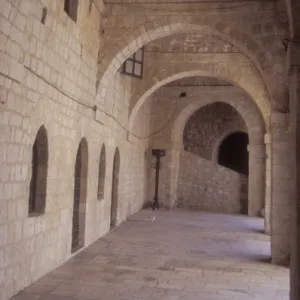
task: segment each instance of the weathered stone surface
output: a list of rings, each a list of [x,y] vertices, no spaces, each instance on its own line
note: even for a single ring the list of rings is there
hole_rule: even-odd
[[[239,214],[247,207],[248,201],[248,177],[193,154],[185,151],[180,152],[180,164],[177,193],[177,206],[197,210],[224,213],[232,213]]]
[[[157,147],[167,149],[167,155],[162,161],[160,195],[166,207],[173,207],[177,201],[183,129],[191,114],[201,107],[219,101],[232,105],[239,112],[247,127],[250,144],[266,150],[249,151],[251,165],[249,178],[251,214],[258,214],[264,203],[266,210],[266,230],[271,236],[273,262],[282,263],[293,257],[292,271],[293,283],[291,296],[293,300],[299,300],[299,229],[298,188],[298,146],[292,142],[298,138],[298,114],[299,80],[286,76],[298,64],[297,45],[300,34],[299,0],[287,0],[274,3],[263,1],[235,4],[225,1],[174,1],[168,2],[129,0],[114,3],[110,0],[78,1],[77,22],[73,21],[64,10],[64,0],[2,0],[0,12],[0,300],[6,300],[70,258],[74,196],[74,173],[76,152],[83,137],[87,143],[87,158],[86,199],[80,206],[80,212],[85,214],[85,224],[81,224],[84,236],[84,248],[108,232],[111,218],[112,178],[113,157],[117,146],[120,152],[120,167],[118,191],[117,220],[118,225],[153,198],[153,163],[150,148]],[[29,190],[32,173],[32,148],[37,132],[42,125],[46,127],[49,150],[46,204],[44,215],[28,217]],[[138,299],[152,295],[159,299],[204,298],[222,299],[245,296],[228,290],[221,295],[187,294],[177,294],[179,289],[196,291],[203,288],[203,283],[191,284],[189,280],[189,266],[181,265],[183,277],[159,282],[160,291],[172,290],[168,295],[150,293],[149,289],[139,287],[136,295]],[[123,61],[146,44],[143,79],[126,76],[119,71]],[[33,291],[45,292],[61,283],[62,287],[44,299],[56,299],[73,293],[73,287],[54,278],[42,287],[35,286],[26,298],[39,299]],[[171,81],[193,76],[203,76],[207,79],[196,79],[196,87],[189,90],[191,97],[177,101],[183,85],[160,88]],[[100,151],[104,143],[106,148],[106,168],[103,199],[97,200]],[[281,280],[263,285],[268,291],[262,299],[286,297],[286,290],[274,293]],[[288,60],[282,40],[286,37],[293,39],[292,60]],[[104,275],[106,283],[118,273],[106,265]],[[109,299],[117,297],[112,289],[103,291],[101,286],[97,287],[97,295],[105,293]],[[127,286],[136,287],[133,278],[126,281]],[[206,286],[215,290],[222,288],[222,284],[215,287],[210,283]],[[149,288],[154,274],[147,274]],[[216,77],[209,86],[207,77]],[[255,285],[260,276],[255,272]],[[263,267],[257,263],[250,269]],[[265,151],[267,155],[266,161],[261,157]],[[205,87],[198,88],[202,80]],[[264,134],[270,137],[264,142]],[[283,118],[273,118],[282,114]]]
[[[183,138],[184,149],[202,157],[216,162],[218,161],[218,149],[222,141],[229,135],[236,132],[247,132],[247,128],[245,122],[237,111],[232,107],[224,103],[215,103],[210,105],[203,107],[191,116],[184,129]]]
[[[172,212],[155,212],[156,218],[154,222],[147,222],[127,221],[116,230],[98,241],[60,267],[30,286],[12,300],[53,299],[66,299],[70,300],[89,299],[129,300],[133,299],[164,300],[202,299],[209,300],[249,300],[255,298],[267,300],[277,300],[288,299],[289,280],[287,268],[271,265],[266,263],[270,258],[270,238],[260,232],[263,228],[262,219],[238,216],[191,212],[177,210]],[[146,210],[138,213],[137,219],[142,219],[154,213]]]

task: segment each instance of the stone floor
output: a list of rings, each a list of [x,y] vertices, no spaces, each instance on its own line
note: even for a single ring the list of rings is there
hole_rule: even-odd
[[[270,242],[269,237],[262,233],[263,225],[263,219],[236,216],[184,211],[178,210],[170,212],[163,211],[155,212],[145,210],[140,212],[132,219],[124,223],[114,231],[110,233],[54,271],[44,277],[16,296],[13,300],[142,300],[146,299],[154,300],[271,300],[288,299],[289,281],[288,269],[268,264],[270,256]],[[152,222],[146,221],[149,215],[155,215],[156,219]]]

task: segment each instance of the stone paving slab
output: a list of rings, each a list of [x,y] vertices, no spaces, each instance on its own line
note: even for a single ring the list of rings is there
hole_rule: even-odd
[[[146,300],[287,300],[289,296],[289,269],[282,267],[269,264],[270,254],[270,237],[262,233],[263,225],[263,220],[259,218],[251,218],[246,216],[214,214],[199,212],[191,212],[180,210],[156,212],[149,214],[149,210],[144,210],[132,217],[135,222],[128,221],[86,249],[52,272],[40,279],[13,298],[13,300]],[[154,222],[144,222],[150,215],[155,217]]]

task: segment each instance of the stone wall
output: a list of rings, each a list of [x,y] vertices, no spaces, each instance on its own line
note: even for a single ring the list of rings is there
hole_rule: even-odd
[[[28,285],[71,257],[71,238],[73,206],[74,172],[76,152],[81,139],[85,138],[87,142],[88,158],[87,192],[85,204],[84,248],[109,231],[110,222],[112,173],[113,157],[117,146],[120,152],[120,166],[119,199],[117,217],[118,224],[141,208],[145,199],[145,162],[144,153],[148,146],[148,139],[138,140],[134,143],[128,143],[126,129],[127,125],[130,90],[133,79],[116,72],[113,83],[118,92],[111,89],[105,102],[99,101],[96,87],[98,52],[102,40],[100,27],[102,5],[100,0],[92,2],[92,8],[89,12],[89,1],[79,1],[77,24],[67,16],[63,8],[63,0],[45,1],[26,0],[18,1],[5,0],[1,2],[0,19],[0,88],[0,223],[0,300],[6,300]],[[38,130],[43,124],[47,132],[49,153],[48,164],[47,189],[45,213],[35,217],[28,217],[29,184],[31,179],[32,147]],[[98,201],[97,193],[100,152],[104,143],[106,148],[106,168],[104,198]],[[138,113],[139,133],[144,136],[148,134],[147,122],[150,113],[145,110]],[[42,20],[43,7],[48,9],[44,24]]]
[[[217,36],[213,36],[208,37],[203,33],[191,33],[189,34],[180,34],[156,40],[150,43],[145,46],[145,52],[158,52],[163,53],[167,52],[180,53],[202,53],[214,51],[219,53],[220,52],[239,52],[232,44],[228,43],[223,43],[225,42]]]
[[[283,97],[286,92],[284,78],[284,65],[285,55],[281,41],[281,37],[288,34],[288,21],[284,5],[258,2],[251,3],[251,14],[248,6],[234,6],[230,3],[211,3],[207,2],[201,3],[169,3],[165,2],[160,5],[156,3],[135,2],[134,5],[123,2],[107,4],[107,18],[105,22],[105,43],[101,49],[101,58],[99,76],[102,86],[107,86],[111,75],[120,66],[121,62],[143,45],[158,39],[176,34],[186,33],[190,35],[193,33],[202,35],[206,38],[216,35],[248,56],[259,71],[266,79],[277,108],[284,108],[286,103]],[[272,55],[269,54],[272,48]],[[182,57],[185,53],[180,53]]]
[[[182,86],[168,86],[160,88],[157,92],[148,99],[146,103],[151,103],[150,132],[154,133],[149,142],[149,147],[166,149],[166,156],[162,160],[162,166],[160,172],[159,199],[164,206],[170,207],[174,206],[177,198],[177,180],[179,165],[179,154],[183,147],[183,134],[184,128],[190,118],[196,111],[200,111],[204,107],[208,107],[214,103],[221,102],[229,107],[234,107],[245,121],[249,130],[250,143],[260,142],[263,139],[264,125],[260,114],[257,108],[243,91],[236,87],[228,86]],[[149,165],[148,201],[153,201],[155,172],[154,165],[155,161],[150,152]],[[187,97],[183,98],[179,98],[180,92],[187,92]],[[254,178],[260,178],[256,174]],[[205,139],[209,138],[206,135]]]
[[[165,123],[165,118],[169,105],[168,101],[151,111],[151,128],[149,124],[149,107],[145,106],[134,114],[132,124],[128,124],[133,108],[141,96],[155,84],[179,72],[190,71],[189,76],[210,75],[225,78],[245,88],[264,114],[263,118],[267,121],[271,108],[270,93],[274,101],[273,108],[286,109],[283,81],[285,51],[280,40],[288,33],[287,19],[282,7],[269,3],[254,3],[249,14],[249,7],[241,6],[231,15],[231,4],[220,4],[214,3],[164,4],[160,7],[156,4],[103,5],[101,0],[79,1],[77,23],[70,19],[64,10],[62,0],[1,0],[0,17],[0,179],[0,299],[6,300],[23,288],[63,262],[70,257],[75,157],[78,146],[82,138],[86,138],[88,153],[88,169],[86,205],[85,246],[90,244],[109,230],[113,157],[117,146],[120,152],[120,176],[117,221],[121,222],[141,207],[145,200],[147,184],[145,179],[151,168],[148,147],[163,147],[168,150],[162,167],[162,195],[170,202],[176,199],[180,150],[173,145],[172,129],[177,117],[181,118],[181,109],[188,118],[188,110],[215,102],[219,96],[215,94],[201,103],[195,97],[179,103],[165,128],[152,136],[150,146],[149,129],[153,131]],[[49,157],[46,205],[45,213],[37,217],[28,217],[28,195],[31,176],[32,148],[37,132],[43,124],[47,132]],[[176,41],[168,51],[183,51],[191,53],[160,53],[146,52],[147,61],[143,79],[128,78],[117,71],[124,60],[143,45],[156,39],[177,34]],[[227,103],[234,104],[238,111],[244,113],[251,140],[259,142],[264,125],[255,105],[249,104],[249,96],[223,100]],[[97,201],[98,172],[100,153],[103,143],[106,147],[106,169],[104,199]],[[220,39],[199,45],[203,37],[214,36],[225,40],[220,44]],[[129,127],[137,137],[127,140]],[[213,93],[208,87],[204,97]],[[182,140],[182,132],[174,131]],[[178,48],[179,41],[184,43],[182,48]],[[238,88],[227,87],[230,91]],[[214,53],[218,49],[224,53]],[[189,51],[196,44],[195,50]],[[251,134],[252,127],[256,133]]]
[[[217,161],[217,157],[212,157],[218,153],[215,148],[219,146],[222,138],[226,139],[226,135],[236,132],[247,132],[247,128],[245,123],[240,114],[230,105],[222,103],[214,103],[201,108],[192,115],[186,125],[184,130],[183,139],[184,149],[190,152],[207,159]]]
[[[247,207],[247,193],[248,177],[229,169],[215,164],[210,161],[193,154],[185,151],[180,151],[180,163],[177,194],[178,193],[177,205],[181,207],[206,211],[222,213],[238,213],[245,212],[245,208]]]

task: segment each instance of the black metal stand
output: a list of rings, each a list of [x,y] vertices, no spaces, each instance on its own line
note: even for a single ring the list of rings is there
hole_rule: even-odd
[[[159,181],[159,173],[160,167],[161,157],[165,156],[165,150],[155,149],[152,150],[152,155],[155,156],[156,156],[155,177],[155,191],[154,200],[152,204],[152,207],[153,211],[160,208],[158,195]]]

